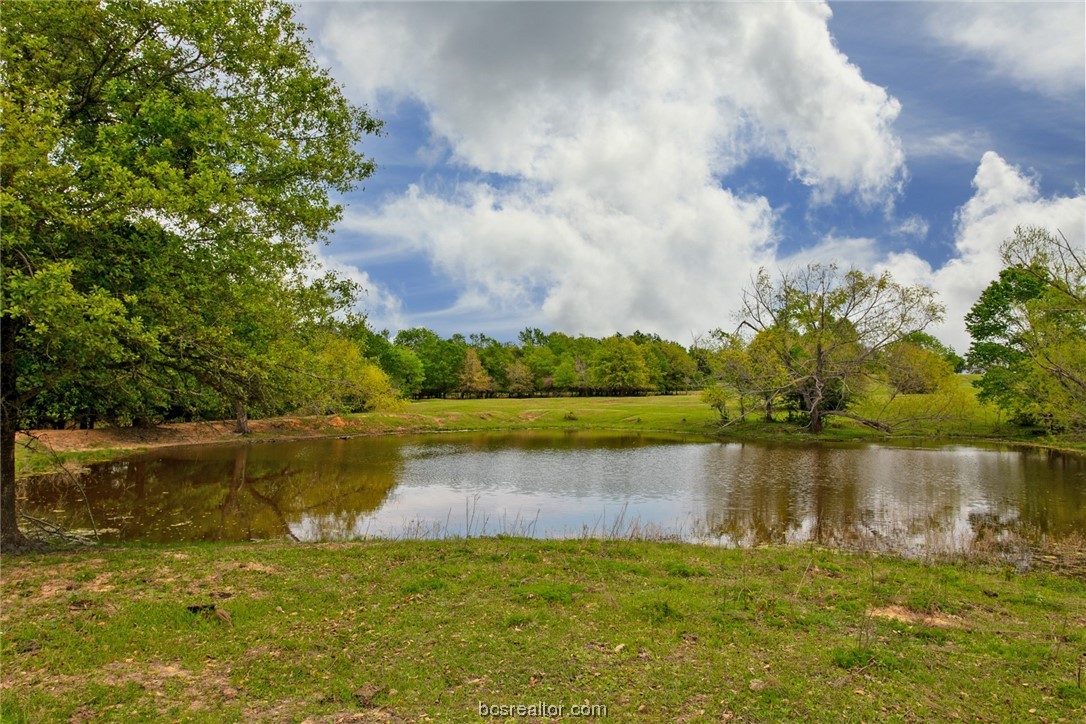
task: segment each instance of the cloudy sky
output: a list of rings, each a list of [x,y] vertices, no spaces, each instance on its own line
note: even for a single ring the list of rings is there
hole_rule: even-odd
[[[936,288],[947,307],[947,321],[934,332],[963,352],[969,346],[961,318],[1000,268],[998,246],[1020,224],[1044,225],[1084,244],[1086,148],[1086,21],[1083,3],[824,3],[340,2],[300,4],[299,13],[319,57],[352,97],[385,121],[387,134],[362,145],[380,168],[364,187],[344,198],[346,214],[322,257],[367,286],[366,308],[376,328],[428,327],[442,334],[482,332],[508,340],[526,326],[596,336],[641,329],[689,345],[694,335],[717,327],[734,328],[738,297],[756,268],[785,269],[813,261],[834,261]]]

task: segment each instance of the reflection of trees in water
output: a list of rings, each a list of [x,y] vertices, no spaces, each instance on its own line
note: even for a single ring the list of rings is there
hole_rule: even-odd
[[[298,541],[297,536],[291,531],[290,524],[278,501],[261,493],[257,486],[268,481],[274,481],[290,472],[286,467],[256,479],[250,478],[248,472],[249,445],[236,448],[232,473],[224,499],[220,506],[219,525],[216,538],[232,540],[277,537],[288,537]],[[265,511],[277,522],[278,533],[268,533],[263,520],[257,517],[255,530],[252,506],[243,505],[247,495],[262,505],[258,506],[258,510]]]
[[[827,542],[857,520],[856,456],[838,455],[831,449],[812,447],[780,447],[760,445],[736,445],[719,449],[728,459],[715,466],[717,478],[709,481],[710,489],[706,499],[711,503],[704,519],[710,535],[743,545],[780,544],[801,541]]]
[[[561,430],[522,430],[496,433],[449,433],[436,437],[417,439],[413,443],[423,448],[430,444],[442,446],[453,444],[460,449],[468,449],[474,452],[506,451],[511,449],[533,451],[580,450],[624,450],[671,443],[678,444],[688,444],[691,440],[678,435],[670,436],[665,433],[649,434],[609,431]]]
[[[402,462],[396,440],[384,439],[383,444],[353,445],[347,443],[373,441],[323,441],[305,444],[245,445],[229,448],[178,451],[159,457],[144,456],[125,461],[92,466],[82,479],[92,503],[93,514],[101,527],[117,530],[105,538],[156,541],[195,540],[241,540],[295,537],[294,529],[302,519],[321,518],[330,526],[351,527],[356,519],[379,508],[395,485]],[[72,529],[86,527],[88,519],[82,501],[58,475],[27,484],[27,512],[37,511],[57,520],[56,510],[63,510],[61,523]]]
[[[1086,531],[1086,456],[1079,454],[1070,454],[1052,450],[1030,450],[1022,453],[1022,462],[1026,483],[1018,508],[1021,519],[1036,527],[1038,533],[1060,535],[1075,531],[1079,532]]]
[[[584,492],[586,471],[613,469],[610,455],[562,454],[583,449],[615,450],[622,460],[639,460],[629,472],[675,473],[677,491],[687,494],[686,480],[698,479],[706,506],[697,523],[712,535],[744,545],[812,541],[825,545],[904,547],[957,544],[967,538],[1010,531],[1031,538],[1041,534],[1062,535],[1086,529],[1086,457],[1041,451],[931,450],[858,446],[712,445],[673,458],[634,451],[648,442],[636,436],[581,436],[559,433],[515,436],[494,435],[330,440],[164,451],[92,466],[81,479],[91,501],[94,518],[106,539],[161,541],[298,537],[308,539],[364,533],[365,519],[385,503],[393,487],[424,458],[454,455],[424,464],[421,483],[445,470],[464,450],[539,450],[555,454],[499,456],[471,464],[533,466],[545,494],[561,500]],[[73,528],[90,528],[81,494],[65,475],[20,482],[28,513]],[[651,481],[636,486],[624,475],[616,484],[623,495],[648,491]]]
[[[736,544],[751,545],[809,541],[828,546],[859,546],[893,549],[924,547],[952,548],[970,544],[975,536],[1011,531],[1030,536],[1051,532],[1064,533],[1086,528],[1086,461],[1079,456],[1042,453],[913,450],[902,448],[874,448],[733,445],[721,446],[705,480],[707,507],[704,521],[707,534]]]

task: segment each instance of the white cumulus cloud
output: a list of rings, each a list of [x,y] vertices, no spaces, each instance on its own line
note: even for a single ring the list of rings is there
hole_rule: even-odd
[[[318,249],[314,251],[316,259],[316,268],[313,273],[317,276],[327,271],[334,272],[337,276],[350,280],[359,286],[362,291],[359,308],[350,311],[366,314],[370,327],[377,330],[387,329],[394,330],[401,329],[406,326],[402,308],[402,299],[372,279],[368,273],[330,253],[323,249]]]
[[[937,38],[987,62],[996,72],[1008,76],[1026,89],[1039,89],[1049,93],[1062,94],[1081,91],[1086,81],[1086,60],[1082,51],[1086,29],[1086,5],[1081,2],[1006,2],[1002,3],[957,3],[939,6],[931,15],[929,27]]]
[[[377,208],[351,210],[344,226],[384,243],[391,240],[426,254],[434,267],[464,291],[452,314],[485,308],[574,333],[601,334],[637,328],[679,338],[725,323],[754,267],[774,263],[774,214],[767,199],[729,191],[728,176],[753,156],[773,157],[819,201],[838,199],[889,208],[906,175],[903,150],[891,127],[900,110],[897,101],[864,77],[836,48],[826,25],[831,13],[824,3],[772,4],[513,3],[301,5],[303,20],[319,40],[318,50],[353,97],[374,107],[411,97],[427,108],[432,148],[448,148],[455,162],[470,172],[496,175],[451,189],[420,184]]]
[[[945,264],[934,271],[928,263],[911,253],[893,254],[877,265],[891,270],[899,281],[927,284],[939,291],[947,309],[945,322],[931,331],[960,352],[968,351],[970,341],[964,323],[964,317],[987,285],[996,279],[1003,266],[1000,254],[1001,243],[1013,236],[1016,226],[1036,226],[1046,228],[1052,233],[1062,232],[1078,249],[1086,246],[1086,195],[1042,197],[1036,180],[991,151],[984,154],[973,180],[974,196],[957,211],[955,235],[955,255]]]

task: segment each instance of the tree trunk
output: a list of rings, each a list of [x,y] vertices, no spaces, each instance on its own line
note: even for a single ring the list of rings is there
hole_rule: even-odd
[[[823,428],[822,413],[818,405],[815,405],[810,412],[810,432],[813,434],[821,434]],[[821,400],[817,402],[820,404]]]
[[[235,405],[236,423],[235,432],[239,434],[249,434],[250,430],[247,411],[246,407],[242,401],[236,401]]]
[[[19,529],[16,507],[15,462],[15,437],[18,427],[18,409],[17,372],[15,362],[15,346],[16,326],[10,317],[0,317],[0,386],[2,393],[0,404],[0,550],[10,553],[18,553],[30,549],[30,542]]]

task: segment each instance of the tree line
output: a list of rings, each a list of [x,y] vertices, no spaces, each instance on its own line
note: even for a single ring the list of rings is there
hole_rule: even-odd
[[[811,432],[818,433],[829,416],[846,417],[887,432],[897,423],[947,416],[960,401],[960,387],[953,375],[967,370],[979,376],[973,382],[979,401],[993,403],[1015,423],[1053,433],[1082,433],[1086,428],[1086,254],[1063,236],[1038,227],[1018,227],[1000,248],[1005,269],[983,292],[964,320],[973,341],[964,359],[924,330],[942,319],[945,311],[930,288],[898,285],[888,273],[876,275],[819,264],[780,273],[775,279],[762,269],[745,291],[735,331],[710,334],[712,376],[703,397],[720,413],[722,424],[732,424],[760,411],[770,421],[776,409],[798,414]],[[925,396],[923,403],[905,406],[913,417],[860,415],[859,404],[878,395],[884,413],[899,396]]]
[[[679,344],[639,331],[627,337],[617,334],[603,339],[581,336],[576,338],[560,332],[545,333],[536,327],[523,330],[515,342],[502,342],[483,334],[455,334],[445,340],[430,329],[414,328],[400,331],[391,340],[387,332],[375,333],[362,326],[358,331],[369,351],[404,395],[415,397],[469,397],[553,395],[634,395],[652,392],[666,394],[700,388],[706,375],[700,374],[695,355]]]

